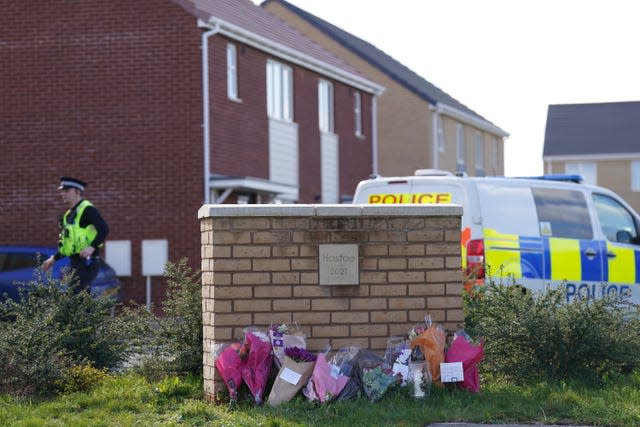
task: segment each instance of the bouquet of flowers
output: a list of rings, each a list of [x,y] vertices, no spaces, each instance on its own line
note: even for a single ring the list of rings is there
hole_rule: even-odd
[[[384,360],[368,350],[363,350],[358,361],[358,373],[361,381],[362,387],[369,400],[374,402],[382,398],[387,391],[400,384],[401,380],[401,376],[393,373],[392,369],[384,366]]]
[[[347,383],[337,397],[337,400],[347,400],[358,397],[362,388],[360,380],[357,374],[358,361],[361,354],[365,354],[362,348],[354,346],[346,346],[337,351],[331,359],[330,364],[338,369],[339,374],[349,378]]]
[[[282,366],[279,371],[268,398],[269,405],[276,406],[283,402],[290,401],[295,395],[307,382],[311,376],[316,362],[316,356],[304,348],[296,347],[289,347],[284,349],[285,355]]]
[[[214,363],[219,373],[222,377],[228,389],[231,402],[237,401],[238,394],[238,390],[242,382],[242,370],[244,363],[240,354],[242,346],[238,341],[230,344],[215,345],[213,349],[214,359]]]
[[[303,390],[303,394],[311,401],[319,400],[322,403],[333,399],[340,393],[349,380],[348,376],[340,374],[340,367],[327,363],[324,353],[320,353],[317,358],[311,377],[306,386]]]
[[[269,329],[269,335],[275,359],[276,365],[280,368],[284,359],[285,354],[284,353],[285,348],[294,347],[306,348],[306,336],[299,326],[295,323],[290,324],[282,323],[280,324],[272,324]]]
[[[409,362],[411,354],[411,349],[408,345],[407,341],[402,337],[393,336],[387,342],[387,346],[384,359],[385,367],[391,367],[392,371],[394,375],[400,375],[401,379],[401,385],[405,387],[409,372]]]
[[[409,342],[412,349],[419,345],[425,358],[429,365],[433,381],[439,383],[440,381],[440,363],[444,362],[444,352],[446,340],[446,335],[441,326],[432,324],[429,315],[425,319],[425,324],[426,328]]]
[[[245,332],[245,345],[248,349],[248,354],[245,362],[242,368],[242,377],[249,388],[257,405],[262,404],[263,400],[264,392],[269,375],[272,363],[271,346],[270,341],[266,334],[255,329],[248,328]]]
[[[446,362],[462,362],[463,366],[464,380],[455,384],[460,388],[472,392],[479,392],[480,389],[479,376],[477,365],[483,358],[484,354],[483,347],[483,343],[476,345],[472,344],[466,333],[457,332],[455,337],[446,354]]]

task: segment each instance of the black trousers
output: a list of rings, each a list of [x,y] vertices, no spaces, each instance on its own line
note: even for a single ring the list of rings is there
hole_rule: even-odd
[[[72,271],[75,277],[72,281],[74,284],[74,293],[77,293],[83,290],[90,291],[90,286],[97,276],[101,267],[101,260],[97,257],[92,257],[87,260],[86,258],[81,258],[78,254],[70,257]]]

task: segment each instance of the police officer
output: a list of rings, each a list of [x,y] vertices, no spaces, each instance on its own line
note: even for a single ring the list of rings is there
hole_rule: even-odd
[[[56,260],[66,256],[70,257],[71,267],[76,277],[77,281],[74,293],[84,290],[89,291],[91,284],[100,270],[101,262],[99,255],[100,247],[104,242],[109,231],[109,227],[95,207],[88,200],[81,198],[87,184],[81,180],[69,177],[61,177],[59,189],[63,200],[69,208],[59,222],[61,230],[57,253],[45,260],[42,266],[44,271],[48,271]]]

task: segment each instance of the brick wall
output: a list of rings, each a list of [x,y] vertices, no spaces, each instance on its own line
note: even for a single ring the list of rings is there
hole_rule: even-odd
[[[298,322],[307,334],[308,348],[318,351],[328,344],[334,349],[349,345],[357,345],[383,354],[389,336],[404,335],[427,314],[446,329],[453,330],[463,322],[460,247],[460,218],[463,212],[459,206],[442,206],[255,205],[251,206],[210,205],[201,207],[199,214],[201,220],[205,391],[211,399],[224,387],[215,369],[211,350],[213,344],[242,339],[244,327],[252,325],[265,327],[274,322]],[[359,285],[321,285],[319,274],[319,246],[325,244],[356,244],[359,257]]]
[[[5,244],[54,246],[57,241],[59,218],[66,208],[57,189],[59,176],[70,175],[90,183],[85,196],[96,205],[112,229],[107,239],[132,241],[132,277],[121,277],[123,301],[145,302],[145,279],[142,275],[141,248],[143,239],[168,239],[170,262],[187,257],[196,268],[199,257],[199,226],[195,213],[203,202],[203,166],[201,33],[195,17],[175,2],[167,0],[88,0],[72,2],[5,2],[0,19],[0,131],[2,184],[0,188],[0,243]],[[230,101],[226,94],[226,46],[230,39],[217,35],[209,39],[211,119],[211,173],[268,178],[268,145],[265,72],[268,54],[237,42],[239,95],[243,102]],[[318,74],[294,65],[295,118],[300,128],[301,184],[301,201],[313,201],[320,187],[317,97]],[[336,81],[336,129],[340,142],[340,184],[342,193],[352,193],[358,182],[371,174],[371,139],[353,141],[353,124],[343,118],[353,118],[353,102],[345,96],[351,88]],[[166,295],[162,278],[153,278],[153,302],[157,307]],[[364,123],[370,123],[370,109],[363,108]],[[370,97],[363,95],[363,106],[370,104]]]

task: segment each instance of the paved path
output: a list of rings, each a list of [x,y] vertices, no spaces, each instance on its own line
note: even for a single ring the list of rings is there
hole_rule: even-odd
[[[577,426],[561,425],[563,426],[555,425],[529,424],[487,424],[465,423],[436,423],[430,424],[424,427],[485,427],[489,426],[494,427],[553,427],[588,427],[586,426]]]

